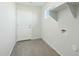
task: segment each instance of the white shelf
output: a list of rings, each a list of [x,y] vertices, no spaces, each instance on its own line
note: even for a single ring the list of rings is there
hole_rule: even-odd
[[[76,10],[77,4],[79,4],[78,2],[67,2],[65,3],[64,3],[54,8],[49,10],[49,16],[50,16],[56,20],[57,22],[58,20],[57,16],[57,12],[58,12],[63,9],[68,8],[69,8],[69,9],[71,12],[73,16],[74,17],[78,16],[76,15],[77,11]]]
[[[67,6],[70,10],[74,18],[75,16],[76,18],[77,14],[76,8],[78,3],[67,3]]]

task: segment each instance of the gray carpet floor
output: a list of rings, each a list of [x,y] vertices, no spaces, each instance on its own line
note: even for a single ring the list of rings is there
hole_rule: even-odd
[[[59,54],[45,43],[42,39],[38,39],[34,40],[30,40],[26,41],[28,40],[22,41],[20,41],[16,43],[14,48],[11,54],[11,56],[59,56]]]

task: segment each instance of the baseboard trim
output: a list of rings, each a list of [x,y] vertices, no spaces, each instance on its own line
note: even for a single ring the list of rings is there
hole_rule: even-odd
[[[53,49],[61,56],[62,56],[64,55],[60,53],[60,52],[55,49],[57,48],[52,47],[54,48],[50,47]]]
[[[43,38],[32,38],[31,40],[41,39]]]
[[[19,42],[26,41],[30,41],[32,39],[28,39],[26,40],[21,40],[16,42]]]
[[[28,41],[40,39],[43,39],[41,38],[30,38],[32,39],[27,39],[18,41],[16,42]]]
[[[12,48],[10,53],[9,56],[11,56],[11,54],[15,46],[16,42],[15,43]]]
[[[41,40],[43,40],[54,50],[61,56],[62,56],[64,55],[60,53],[56,48],[51,46],[48,42],[43,39]]]

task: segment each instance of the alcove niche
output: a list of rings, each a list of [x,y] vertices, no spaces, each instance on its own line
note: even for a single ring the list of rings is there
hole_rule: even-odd
[[[76,9],[78,4],[79,6],[79,2],[67,2],[65,3],[64,3],[56,7],[49,9],[48,13],[49,11],[49,16],[50,16],[56,20],[57,22],[58,20],[57,15],[57,11],[58,12],[63,9],[68,8],[69,8],[70,11],[74,18],[76,18],[77,14],[77,10]]]

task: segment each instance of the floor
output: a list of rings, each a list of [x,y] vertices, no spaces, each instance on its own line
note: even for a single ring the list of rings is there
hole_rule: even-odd
[[[59,54],[50,47],[41,39],[34,39],[36,40],[31,40],[21,41],[17,42],[11,54],[11,56],[59,56]]]

